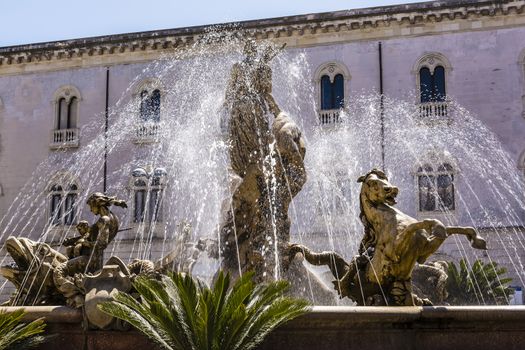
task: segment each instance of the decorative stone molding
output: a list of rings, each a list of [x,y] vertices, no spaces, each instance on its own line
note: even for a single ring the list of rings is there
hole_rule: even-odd
[[[416,176],[418,172],[418,168],[426,164],[441,164],[446,163],[450,164],[453,168],[453,174],[460,174],[460,167],[457,161],[450,153],[446,153],[441,150],[436,149],[432,149],[425,154],[425,156],[419,159],[419,163],[414,165],[412,169],[412,175]]]
[[[77,191],[80,192],[81,190],[81,185],[80,181],[77,176],[74,175],[68,171],[64,170],[60,170],[55,173],[51,178],[48,183],[46,187],[46,192],[51,192],[53,185],[59,185],[63,188],[73,184],[77,187]]]
[[[452,66],[447,58],[443,54],[436,52],[430,52],[425,54],[417,60],[412,69],[412,73],[418,75],[419,79],[419,73],[420,69],[425,67],[429,69],[432,74],[437,66],[443,66],[447,74],[452,70]]]
[[[64,98],[68,104],[72,97],[76,97],[80,102],[81,98],[82,100],[80,92],[74,85],[65,85],[60,87],[60,88],[56,90],[53,96],[52,103],[57,103],[57,102],[60,98]]]
[[[345,80],[345,82],[351,78],[348,68],[341,62],[335,61],[330,61],[332,62],[325,63],[318,67],[314,74],[314,81],[316,84],[320,83],[321,77],[327,74],[330,78],[330,81],[333,82],[334,78],[337,74],[342,74]]]
[[[525,0],[478,1],[474,0],[444,0],[438,1],[351,10],[294,16],[239,22],[235,28],[244,30],[246,34],[258,39],[296,38],[306,36],[374,29],[396,25],[409,27],[414,25],[433,24],[450,21],[468,21],[472,27],[473,20],[487,17],[506,16],[520,16],[525,8]],[[69,40],[0,48],[0,66],[66,60],[96,56],[120,55],[126,53],[163,51],[186,47],[197,41],[206,33],[209,25],[183,28]],[[223,26],[228,30],[228,23]]]
[[[152,90],[158,89],[161,93],[162,96],[165,90],[165,89],[164,85],[160,79],[153,77],[151,78],[146,78],[141,81],[137,83],[136,83],[134,87],[132,87],[132,97],[134,98],[138,98],[143,90],[148,90],[154,91]]]

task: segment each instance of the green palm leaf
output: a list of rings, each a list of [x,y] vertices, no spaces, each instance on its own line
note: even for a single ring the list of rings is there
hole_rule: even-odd
[[[474,261],[470,267],[465,259],[461,259],[459,263],[459,268],[451,261],[448,266],[448,272],[447,289],[449,296],[447,300],[450,304],[455,305],[497,304],[507,304],[509,297],[515,292],[509,285],[513,278],[503,277],[507,272],[506,268],[498,266],[497,262],[491,262],[485,263],[481,260]]]
[[[46,341],[49,337],[44,337],[40,335],[45,330],[45,324],[42,318],[33,321],[27,324],[22,323],[22,318],[25,313],[23,309],[19,309],[13,312],[9,313],[0,310],[0,350],[23,349],[33,348]]]
[[[173,350],[251,350],[261,343],[269,333],[282,324],[307,312],[309,308],[309,302],[288,297],[285,294],[289,286],[287,282],[280,281],[256,285],[253,281],[253,273],[244,274],[231,285],[230,275],[219,272],[212,288],[186,274],[168,274],[159,280],[149,277],[140,277],[135,280],[134,286],[140,296],[140,302],[125,293],[120,293],[110,302],[103,303],[98,307],[108,314],[128,322],[164,349]]]

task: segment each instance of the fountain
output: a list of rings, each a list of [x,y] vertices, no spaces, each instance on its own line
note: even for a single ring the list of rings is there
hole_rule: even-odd
[[[465,328],[470,330],[471,338],[487,332],[495,322],[501,322],[500,332],[490,333],[498,344],[508,344],[508,333],[522,339],[522,309],[464,309],[422,308],[444,300],[429,300],[427,295],[417,295],[432,273],[445,273],[434,265],[424,263],[450,235],[464,235],[475,249],[486,250],[486,240],[472,227],[464,227],[435,219],[413,218],[395,207],[398,190],[382,170],[369,170],[376,161],[375,146],[362,146],[376,130],[372,122],[360,128],[360,135],[348,142],[353,144],[342,157],[353,168],[345,176],[359,172],[359,213],[347,207],[345,214],[349,239],[330,251],[314,253],[310,244],[293,244],[293,237],[302,238],[298,210],[308,202],[320,202],[312,194],[323,180],[318,173],[331,158],[322,159],[325,140],[312,136],[311,147],[317,151],[309,161],[306,146],[308,140],[298,121],[301,111],[300,98],[291,93],[288,101],[277,103],[272,88],[292,88],[294,81],[279,86],[283,78],[273,79],[275,70],[288,70],[295,79],[300,79],[301,54],[287,58],[282,48],[268,42],[243,41],[242,58],[228,52],[230,45],[238,50],[241,46],[237,37],[212,31],[205,40],[196,44],[191,52],[154,65],[159,77],[170,80],[173,67],[179,65],[203,68],[197,89],[186,92],[187,106],[181,107],[166,99],[167,109],[188,108],[200,116],[221,115],[213,120],[173,121],[156,138],[165,140],[139,152],[149,163],[132,171],[133,177],[146,178],[158,187],[167,173],[176,173],[182,179],[172,187],[177,190],[182,182],[188,195],[186,206],[174,204],[177,191],[163,193],[164,213],[167,217],[186,216],[193,220],[194,228],[203,234],[195,237],[184,223],[177,241],[170,247],[166,232],[174,227],[174,222],[167,223],[164,234],[162,256],[154,263],[151,252],[156,231],[154,219],[148,227],[133,214],[123,211],[125,226],[110,209],[113,205],[125,209],[127,201],[101,193],[83,194],[95,223],[80,221],[76,227],[79,235],[58,237],[59,243],[66,247],[67,257],[43,241],[53,233],[51,224],[46,225],[39,241],[13,236],[6,240],[6,248],[16,264],[0,268],[1,274],[16,286],[17,291],[9,302],[11,306],[33,305],[34,313],[47,312],[48,321],[55,319],[57,326],[52,331],[67,335],[73,347],[87,343],[94,349],[109,344],[124,348],[145,342],[134,333],[114,333],[127,327],[98,310],[97,305],[106,300],[117,290],[131,292],[133,279],[142,274],[161,274],[168,270],[202,273],[211,280],[218,264],[199,267],[200,254],[206,251],[210,260],[219,260],[221,268],[235,276],[253,269],[257,282],[283,278],[291,281],[293,293],[324,305],[337,305],[339,296],[362,307],[315,308],[313,313],[283,328],[262,348],[300,346],[307,349],[323,346],[342,348],[351,343],[376,349],[385,344],[386,333],[400,348],[406,335],[425,338],[422,343],[431,348],[432,337],[444,330],[449,333],[463,331],[438,344],[460,344]],[[110,156],[126,149],[125,138],[138,127],[127,115],[137,108],[132,102],[116,108],[117,128],[104,134],[96,124],[85,127],[94,139],[71,163],[72,172],[85,177],[89,190],[97,186],[101,167],[100,151],[107,147]],[[139,222],[128,262],[115,256],[118,235],[134,219]],[[42,199],[23,195],[13,205],[12,212],[32,216]],[[1,234],[26,230],[31,224],[13,216],[2,220],[5,226]],[[123,164],[122,169],[109,174],[109,193],[121,195],[119,190],[125,187],[119,178],[130,167]],[[364,103],[342,115],[343,120],[368,108],[367,116],[376,116],[374,97],[366,97]],[[334,280],[331,289],[303,261],[313,265],[327,266]],[[205,48],[223,41],[221,57],[213,57]],[[158,215],[162,201],[150,195],[152,217]],[[321,213],[309,218],[322,217],[330,228],[329,206],[321,205]],[[358,158],[356,149],[363,149],[368,162],[350,162]],[[410,108],[400,103],[389,110],[404,114]],[[412,121],[407,123],[407,133],[422,126]],[[424,276],[412,287],[412,275],[414,271]],[[65,323],[79,324],[81,319],[87,334]],[[171,97],[175,95],[189,81],[183,81],[173,89]],[[408,142],[401,130],[393,139],[400,142]],[[215,140],[207,150],[199,147],[211,137]],[[167,162],[172,161],[166,169],[157,167],[161,158]],[[58,160],[51,158],[37,173]],[[405,156],[392,151],[392,160]],[[359,227],[353,223],[358,217],[364,228]],[[112,256],[104,262],[104,251]],[[196,68],[188,70],[193,79]],[[511,221],[520,216],[513,211]],[[342,138],[335,131],[332,139]],[[153,128],[146,122],[141,128]],[[492,188],[500,195],[500,186]],[[211,190],[204,190],[207,181]]]

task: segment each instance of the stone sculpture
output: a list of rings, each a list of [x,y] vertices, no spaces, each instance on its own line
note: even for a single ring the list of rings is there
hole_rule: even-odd
[[[423,264],[429,256],[435,252],[449,235],[454,234],[466,235],[475,249],[486,249],[486,243],[472,227],[445,226],[438,220],[430,219],[419,221],[403,213],[395,208],[398,189],[389,183],[388,179],[382,171],[375,169],[357,179],[362,184],[360,196],[360,218],[363,224],[365,233],[359,248],[359,254],[349,263],[335,252],[327,252],[320,254],[313,254],[305,247],[297,245],[292,246],[290,252],[292,257],[299,252],[303,252],[306,260],[315,265],[327,265],[336,279],[333,284],[341,297],[349,297],[360,305],[431,305],[431,301],[422,299],[412,292],[412,274],[416,263]]]
[[[77,308],[84,307],[85,327],[101,329],[125,329],[124,325],[102,313],[97,307],[98,303],[111,299],[111,295],[117,291],[132,292],[132,281],[136,276],[144,274],[155,275],[169,270],[190,272],[200,253],[204,251],[218,258],[218,249],[212,240],[201,239],[196,243],[188,242],[189,228],[185,225],[180,235],[175,250],[155,264],[148,260],[134,260],[127,265],[117,257],[112,257],[103,265],[104,251],[120,231],[118,217],[109,209],[113,205],[127,208],[125,201],[100,193],[94,193],[88,197],[87,203],[92,213],[99,217],[93,225],[89,225],[87,221],[81,221],[77,224],[78,236],[65,239],[62,245],[66,247],[67,257],[52,248],[47,243],[35,242],[25,238],[9,237],[4,246],[15,262],[11,265],[0,267],[0,273],[17,287],[16,293],[5,305],[67,305]],[[193,250],[186,249],[191,246]]]
[[[230,116],[229,123],[230,157],[234,187],[228,213],[222,226],[221,232],[223,267],[234,275],[253,269],[258,280],[273,278],[286,268],[274,255],[286,254],[288,247],[290,222],[287,215],[288,207],[293,197],[299,192],[306,180],[306,174],[303,163],[305,152],[304,142],[300,130],[290,117],[282,113],[272,95],[272,71],[269,63],[277,51],[268,45],[260,54],[255,41],[247,41],[244,50],[245,58],[232,66],[229,84],[226,91],[225,104]]]
[[[8,253],[12,258],[14,262],[9,265],[0,267],[0,274],[12,283],[16,288],[16,292],[6,304],[14,306],[47,304],[48,305],[60,305],[65,303],[65,298],[57,289],[53,280],[53,273],[59,265],[68,261],[67,257],[50,247],[48,243],[35,242],[26,238],[17,238],[12,236],[7,238],[4,246]]]

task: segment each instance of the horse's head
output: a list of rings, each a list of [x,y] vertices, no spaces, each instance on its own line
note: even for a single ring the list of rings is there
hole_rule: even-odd
[[[374,169],[365,175],[359,177],[358,182],[362,182],[361,195],[374,204],[382,204],[395,205],[396,201],[395,199],[398,193],[398,188],[392,185],[388,180],[384,172],[378,169]]]

